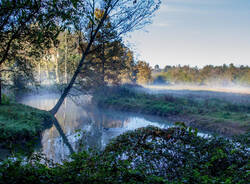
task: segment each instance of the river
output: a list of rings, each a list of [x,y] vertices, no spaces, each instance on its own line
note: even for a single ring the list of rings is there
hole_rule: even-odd
[[[58,121],[58,125],[54,124],[51,128],[47,129],[42,133],[40,149],[36,150],[46,155],[47,159],[51,159],[55,162],[59,162],[69,159],[69,155],[73,152],[77,152],[84,148],[88,148],[103,149],[109,142],[113,138],[127,131],[146,126],[151,125],[163,128],[167,128],[173,125],[168,122],[168,121],[158,117],[136,114],[117,112],[113,110],[108,110],[100,109],[91,103],[91,96],[83,96],[76,98],[67,98],[56,115]],[[39,109],[50,110],[56,103],[59,96],[60,95],[48,93],[46,94],[38,94],[26,95],[19,99],[19,102]]]

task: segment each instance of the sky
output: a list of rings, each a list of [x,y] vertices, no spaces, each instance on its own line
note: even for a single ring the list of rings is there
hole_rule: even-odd
[[[186,65],[202,67],[209,64],[216,65],[228,64],[232,63],[237,66],[242,65],[246,65],[250,66],[250,0],[162,0],[161,6],[152,20],[152,24],[148,25],[142,30],[131,33],[127,39],[135,52],[137,59],[147,61],[153,68],[157,63],[161,68],[167,65]]]

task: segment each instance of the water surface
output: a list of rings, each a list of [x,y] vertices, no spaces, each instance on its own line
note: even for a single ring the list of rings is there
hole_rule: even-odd
[[[56,115],[58,121],[58,125],[54,125],[50,128],[45,130],[42,134],[41,145],[41,152],[46,155],[50,159],[52,159],[56,162],[61,162],[62,160],[69,159],[69,156],[72,151],[76,152],[83,148],[90,148],[103,149],[111,139],[129,130],[133,130],[137,128],[144,127],[150,125],[156,126],[162,128],[167,128],[173,125],[161,118],[151,116],[117,112],[115,111],[99,109],[95,105],[91,104],[91,96],[83,96],[76,98],[67,98]],[[45,110],[49,110],[56,104],[59,95],[55,94],[51,94],[34,94],[25,96],[20,99],[21,103],[41,109]]]

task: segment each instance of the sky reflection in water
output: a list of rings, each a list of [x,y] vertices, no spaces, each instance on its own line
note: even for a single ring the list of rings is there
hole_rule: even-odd
[[[53,159],[56,163],[69,158],[70,152],[69,145],[68,147],[67,142],[73,150],[77,152],[82,148],[82,144],[86,148],[92,148],[103,149],[110,140],[126,131],[150,125],[157,126],[163,128],[167,128],[172,125],[163,119],[150,116],[137,115],[112,111],[105,111],[97,108],[90,103],[90,97],[84,96],[79,99],[74,99],[78,102],[81,101],[81,106],[74,103],[70,98],[66,99],[62,106],[56,115],[59,124],[56,128],[54,124],[50,129],[46,129],[42,134],[41,146],[41,150],[49,159]],[[58,97],[56,94],[44,94],[30,95],[21,98],[20,102],[40,109],[47,110],[51,109],[56,102]]]

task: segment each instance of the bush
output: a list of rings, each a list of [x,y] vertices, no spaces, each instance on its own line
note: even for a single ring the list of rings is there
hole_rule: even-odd
[[[247,174],[248,170],[249,150],[243,145],[239,145],[229,140],[218,137],[210,137],[206,139],[201,137],[197,136],[197,132],[182,125],[182,127],[178,127],[166,129],[161,129],[151,126],[128,132],[117,137],[108,144],[105,150],[101,152],[94,151],[90,152],[85,151],[72,155],[72,160],[59,164],[55,164],[41,156],[35,155],[25,163],[19,158],[15,160],[7,160],[0,163],[0,183],[97,183],[150,183],[154,184],[159,183],[175,184],[180,183],[246,183],[249,176]]]
[[[117,153],[116,159],[120,161],[125,161],[130,163],[129,167],[149,175],[152,175],[163,178],[173,183],[177,181],[181,183],[222,183],[226,182],[231,183],[245,183],[247,179],[247,175],[249,155],[248,148],[244,145],[239,145],[227,139],[219,137],[215,137],[203,138],[196,135],[195,131],[188,128],[176,128],[162,129],[154,127],[149,127],[145,128],[141,128],[134,131],[128,132],[118,137],[107,146],[105,151],[108,153]]]

